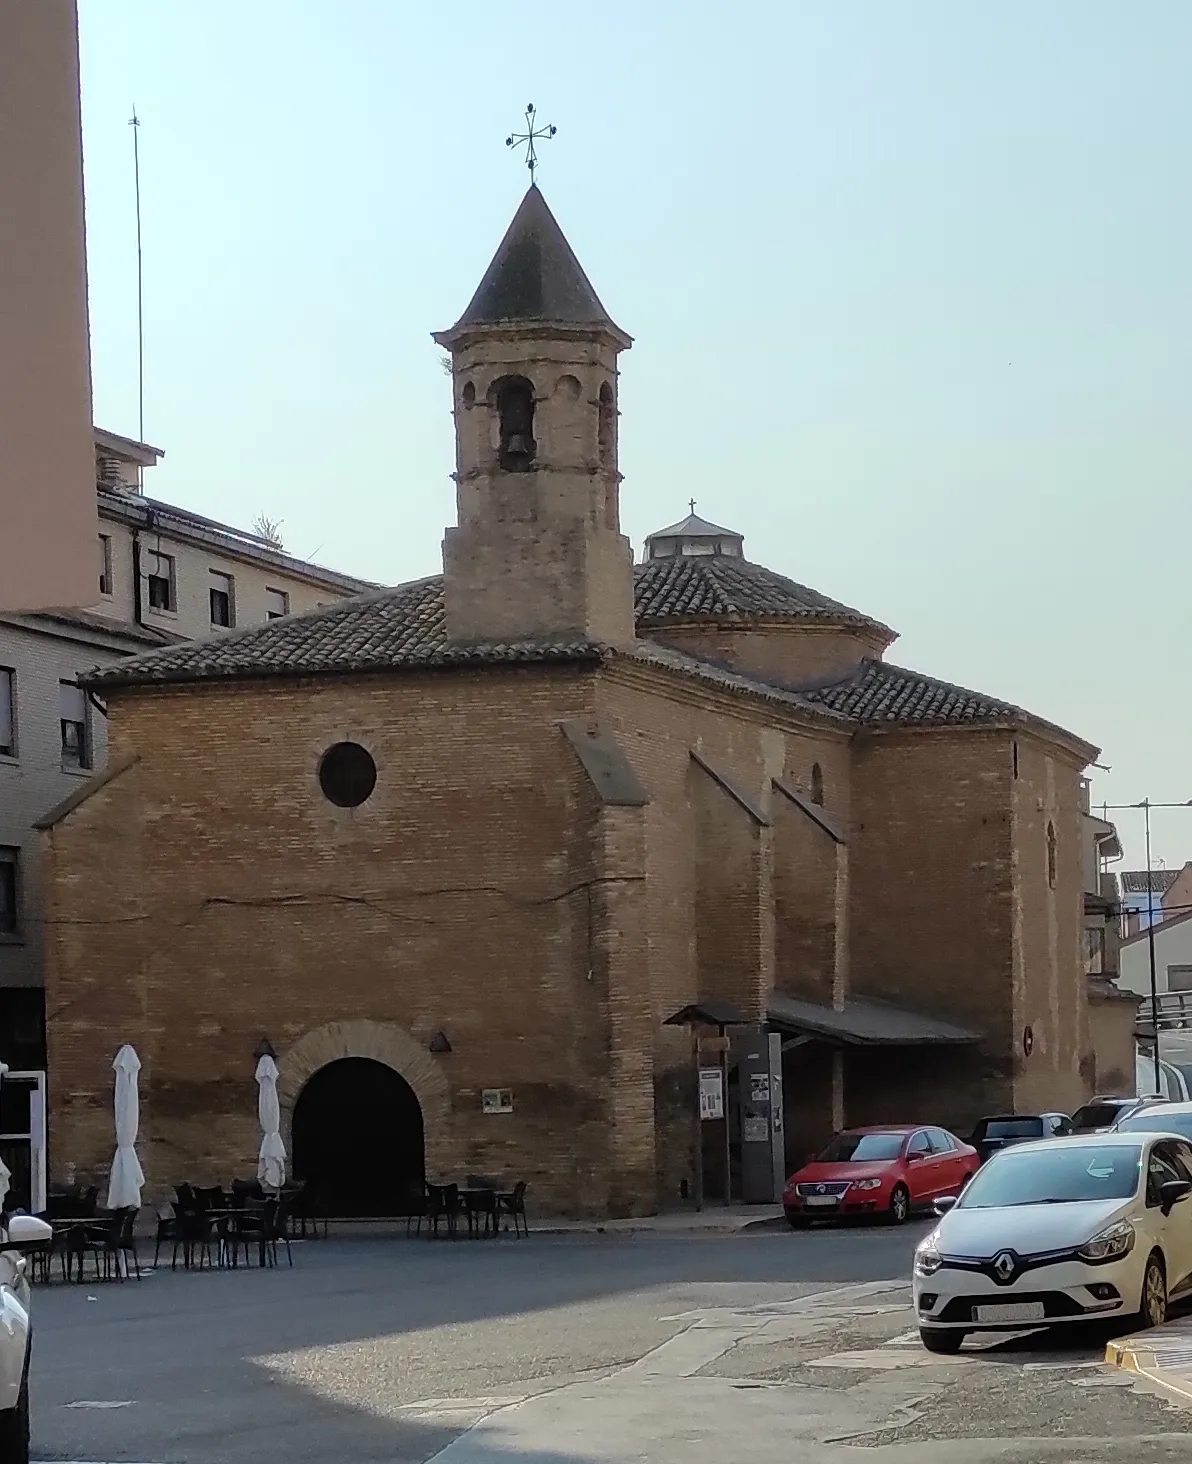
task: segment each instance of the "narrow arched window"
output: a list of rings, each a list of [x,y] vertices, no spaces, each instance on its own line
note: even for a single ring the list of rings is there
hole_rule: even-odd
[[[503,470],[517,472],[526,471],[532,465],[536,451],[536,445],[533,434],[535,401],[533,384],[527,379],[519,376],[504,377],[497,385],[496,400],[500,430],[499,462]]]
[[[600,386],[598,397],[598,456],[601,467],[606,469],[615,466],[615,408],[612,389],[607,381]]]
[[[813,765],[811,772],[811,794],[812,802],[822,806],[824,802],[824,779],[822,769],[818,762]]]
[[[1055,889],[1057,880],[1057,838],[1053,822],[1049,821],[1047,827],[1047,866],[1049,887]]]

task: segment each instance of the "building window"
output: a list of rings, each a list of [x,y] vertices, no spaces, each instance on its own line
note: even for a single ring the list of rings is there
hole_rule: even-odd
[[[0,667],[0,756],[15,757],[16,753],[15,681],[15,672],[10,668]]]
[[[149,552],[145,556],[145,568],[148,590],[148,603],[151,609],[159,611],[176,612],[177,606],[175,568],[175,558],[169,554]]]
[[[817,763],[813,764],[811,772],[811,798],[813,803],[823,806],[824,802],[824,779],[821,766]]]
[[[1012,742],[1012,754],[1013,776],[1015,780],[1019,777],[1019,745],[1017,739]]]
[[[1057,880],[1057,839],[1054,824],[1049,820],[1047,827],[1047,869],[1049,886],[1054,890]]]
[[[533,384],[526,378],[518,376],[504,378],[496,384],[496,398],[500,430],[499,462],[502,469],[514,472],[524,472],[530,468],[536,453],[536,445],[533,435],[535,401]]]
[[[209,581],[210,620],[213,627],[231,627],[235,623],[233,594],[234,584],[232,576],[214,571],[209,571]]]
[[[19,849],[14,847],[0,847],[0,935],[13,936],[19,934],[18,904],[19,884]]]
[[[1192,992],[1192,965],[1168,965],[1167,970],[1168,984],[1167,988],[1169,992]]]
[[[64,769],[90,769],[92,762],[86,698],[82,688],[72,682],[59,682],[61,743],[61,762]]]
[[[270,588],[265,588],[267,619],[271,621],[283,617],[289,613],[290,605],[288,592],[282,591]]]
[[[113,594],[112,555],[112,541],[110,536],[102,534],[98,536],[99,554],[99,592],[102,596],[109,597]]]
[[[353,742],[340,742],[329,748],[321,760],[318,772],[320,786],[327,799],[338,807],[349,808],[358,807],[370,797],[376,785],[377,773],[375,762],[369,752],[362,746]]]

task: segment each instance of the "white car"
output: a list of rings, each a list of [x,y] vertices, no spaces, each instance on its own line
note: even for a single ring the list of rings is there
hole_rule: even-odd
[[[938,1201],[941,1223],[918,1247],[914,1260],[913,1301],[923,1343],[931,1352],[957,1352],[966,1334],[979,1331],[1013,1331],[1117,1316],[1138,1318],[1141,1326],[1156,1326],[1166,1320],[1168,1301],[1192,1288],[1192,1148],[1187,1139],[1171,1134],[1140,1132],[1054,1139],[1018,1145],[993,1156],[956,1201]]]
[[[29,1415],[28,1382],[30,1330],[30,1288],[26,1273],[27,1257],[21,1252],[48,1242],[52,1234],[51,1226],[33,1216],[19,1215],[9,1218],[5,1229],[4,1218],[0,1213],[0,1464],[29,1464]]]

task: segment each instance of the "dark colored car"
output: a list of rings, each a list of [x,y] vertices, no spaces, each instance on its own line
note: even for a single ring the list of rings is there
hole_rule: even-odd
[[[1086,1103],[1072,1115],[1072,1128],[1074,1133],[1098,1133],[1108,1131],[1124,1118],[1129,1117],[1147,1107],[1165,1102],[1165,1099],[1155,1096],[1148,1097],[1128,1096],[1097,1096]]]
[[[969,1142],[978,1151],[982,1164],[1000,1150],[1016,1144],[1033,1140],[1065,1136],[1073,1132],[1072,1120],[1065,1114],[1051,1112],[1037,1115],[996,1115],[983,1118],[976,1124]]]
[[[822,1153],[791,1176],[784,1191],[784,1211],[792,1228],[801,1228],[816,1220],[829,1220],[845,1216],[880,1215],[899,1225],[915,1210],[929,1209],[936,1198],[958,1195],[980,1164],[975,1150],[938,1126],[893,1126],[848,1130],[837,1135]]]

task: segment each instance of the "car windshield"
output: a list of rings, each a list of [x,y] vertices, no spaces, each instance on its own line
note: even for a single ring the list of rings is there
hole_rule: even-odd
[[[1013,1138],[1022,1139],[1043,1136],[1043,1123],[1041,1117],[1006,1117],[984,1120],[978,1124],[974,1134],[974,1140],[1001,1139]]]
[[[1128,1105],[1094,1102],[1083,1105],[1073,1116],[1072,1121],[1073,1128],[1078,1131],[1085,1131],[1112,1126],[1119,1116]]]
[[[958,1204],[966,1209],[1128,1198],[1135,1193],[1139,1181],[1140,1149],[1133,1145],[1063,1145],[1036,1150],[1008,1149],[996,1155],[973,1179]]]
[[[1164,1107],[1157,1105],[1121,1121],[1116,1131],[1131,1132],[1152,1132],[1175,1133],[1192,1140],[1192,1110],[1181,1111],[1173,1113],[1166,1111]]]
[[[877,1133],[863,1134],[847,1133],[836,1136],[819,1157],[819,1161],[825,1163],[887,1161],[894,1160],[899,1156],[905,1137],[899,1134]]]

